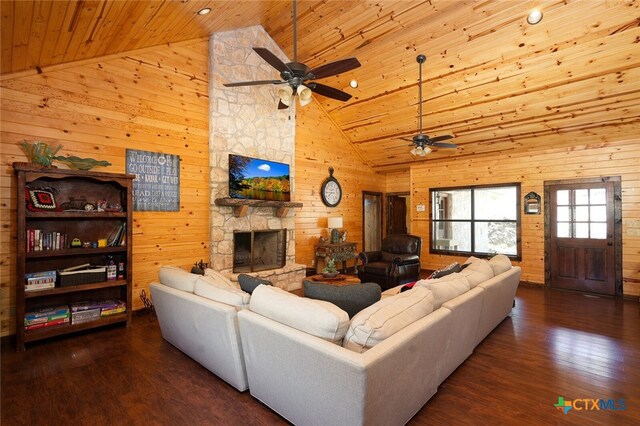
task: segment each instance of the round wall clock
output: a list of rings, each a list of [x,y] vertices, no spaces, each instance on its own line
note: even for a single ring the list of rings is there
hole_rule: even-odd
[[[342,197],[342,190],[340,185],[336,178],[333,177],[334,170],[333,167],[329,167],[329,177],[322,182],[321,192],[322,202],[329,207],[333,207],[337,206],[340,202]]]

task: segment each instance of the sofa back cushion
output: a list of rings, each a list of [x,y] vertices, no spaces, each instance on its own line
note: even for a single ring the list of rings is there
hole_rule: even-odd
[[[346,312],[333,304],[325,301],[300,297],[277,287],[262,285],[258,285],[252,294],[249,306],[250,310],[280,323],[334,343],[340,342],[343,338],[349,325],[349,316]]]
[[[204,276],[209,277],[214,280],[219,284],[226,287],[240,289],[240,285],[236,282],[232,282],[228,277],[219,272],[209,268],[204,270]]]
[[[381,300],[358,313],[353,317],[343,342],[344,347],[353,351],[362,353],[373,347],[419,319],[427,315],[433,311],[433,296],[430,291],[422,287],[418,287]]]
[[[196,281],[194,290],[194,294],[218,302],[233,306],[238,310],[244,309],[248,307],[250,298],[249,294],[239,289],[228,286],[209,276],[197,276],[199,277]]]
[[[512,266],[511,261],[506,255],[502,254],[498,254],[489,260],[489,264],[492,268],[494,272],[494,276],[496,276],[507,271],[511,269]]]
[[[196,281],[201,275],[193,274],[175,266],[164,266],[160,268],[158,275],[161,283],[175,289],[193,293]]]
[[[422,287],[432,292],[433,296],[433,309],[435,310],[440,308],[442,304],[470,290],[469,282],[467,278],[458,274],[451,274],[439,279],[427,280],[420,280],[414,285],[417,287]]]
[[[470,265],[457,274],[468,278],[470,288],[475,288],[479,284],[492,278],[495,275],[493,269],[487,260],[478,258],[471,256],[465,263]]]

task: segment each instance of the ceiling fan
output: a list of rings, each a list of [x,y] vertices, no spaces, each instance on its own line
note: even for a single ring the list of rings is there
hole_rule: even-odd
[[[426,55],[420,54],[415,58],[419,65],[419,133],[410,139],[406,138],[400,138],[404,140],[411,140],[413,148],[410,153],[415,156],[424,156],[432,152],[431,147],[448,148],[457,148],[458,145],[451,143],[445,143],[440,141],[451,139],[455,136],[449,135],[444,135],[431,138],[427,135],[423,134],[422,130],[422,65],[426,60]]]
[[[224,84],[225,87],[248,86],[269,84],[282,85],[278,90],[279,103],[277,109],[285,109],[292,105],[294,97],[298,95],[301,106],[308,104],[311,100],[312,92],[323,96],[342,101],[347,101],[353,96],[343,91],[326,85],[311,81],[331,76],[353,70],[361,65],[356,57],[331,62],[312,69],[303,63],[297,62],[297,34],[296,1],[293,0],[293,62],[285,63],[266,48],[256,47],[252,48],[257,54],[279,72],[282,80],[265,80],[238,82]]]

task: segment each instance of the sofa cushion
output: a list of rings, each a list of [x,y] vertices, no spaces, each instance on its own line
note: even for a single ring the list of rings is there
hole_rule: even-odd
[[[492,268],[495,276],[496,276],[511,269],[512,266],[511,261],[506,255],[502,254],[498,254],[489,260],[489,264]]]
[[[238,274],[238,282],[242,290],[250,294],[252,294],[256,287],[261,284],[265,285],[272,286],[271,281],[257,277],[246,274]]]
[[[201,275],[192,274],[178,267],[172,266],[162,266],[158,273],[159,279],[161,283],[175,289],[193,293],[196,281]]]
[[[240,289],[239,284],[233,282],[227,277],[221,273],[212,269],[208,268],[204,272],[204,276],[211,278],[220,284],[230,288]]]
[[[260,285],[253,292],[249,306],[250,310],[270,319],[331,342],[338,343],[343,339],[349,325],[349,315],[343,310],[329,302],[300,297],[277,287]]]
[[[486,259],[481,259],[471,256],[465,263],[470,265],[458,274],[467,278],[469,282],[470,288],[475,288],[479,284],[494,277],[494,270]]]
[[[328,284],[304,280],[303,285],[305,297],[320,300],[324,300],[334,304],[348,313],[349,317],[353,317],[357,313],[380,300],[381,296],[381,287],[375,283],[367,283],[337,286]]]
[[[433,294],[428,290],[420,286],[381,300],[358,313],[352,320],[343,342],[344,347],[353,351],[363,353],[419,319],[427,315],[433,311]]]
[[[197,276],[199,277],[196,281],[194,290],[194,294],[218,302],[233,306],[238,310],[247,308],[250,300],[250,295],[242,290],[226,286],[218,281],[208,276]]]
[[[416,283],[416,286],[425,288],[429,290],[433,293],[433,309],[435,310],[440,308],[442,304],[470,290],[468,278],[453,274],[439,279],[427,280],[421,280]]]

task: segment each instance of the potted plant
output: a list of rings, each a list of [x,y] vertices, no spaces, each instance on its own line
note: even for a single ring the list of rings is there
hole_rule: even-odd
[[[336,267],[334,258],[332,257],[327,260],[325,267],[322,270],[324,279],[325,278],[335,278],[339,273],[339,272]]]

